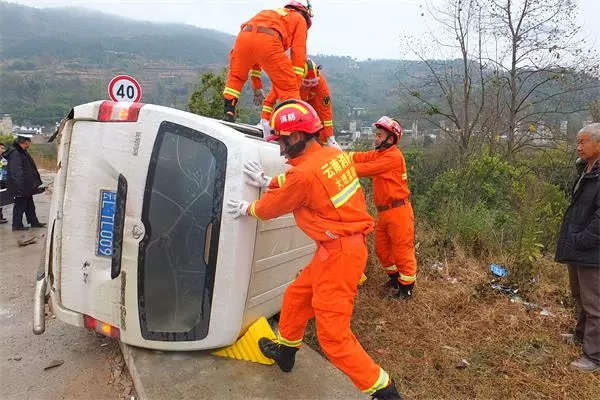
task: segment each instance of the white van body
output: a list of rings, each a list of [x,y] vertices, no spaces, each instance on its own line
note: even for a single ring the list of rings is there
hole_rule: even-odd
[[[60,320],[115,336],[130,345],[163,350],[195,350],[221,347],[232,344],[259,315],[269,317],[280,311],[283,292],[314,253],[315,244],[297,228],[291,214],[262,223],[252,218],[233,219],[223,208],[228,199],[256,200],[260,190],[245,184],[242,169],[244,162],[259,161],[268,175],[275,176],[285,171],[277,145],[264,141],[258,129],[246,125],[230,124],[169,108],[147,104],[99,101],[75,107],[61,126],[59,133],[58,171],[55,179],[43,268],[36,287],[34,333],[44,332],[43,308],[48,292],[52,311]]]

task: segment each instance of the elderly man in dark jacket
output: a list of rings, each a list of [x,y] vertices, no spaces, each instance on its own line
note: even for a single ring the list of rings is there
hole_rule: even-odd
[[[579,154],[578,167],[579,176],[573,188],[571,203],[565,214],[560,232],[556,254],[556,261],[568,264],[571,291],[576,303],[577,319],[575,338],[583,343],[583,355],[571,363],[572,367],[585,371],[591,372],[600,370],[600,122],[585,126],[577,135],[577,150]]]
[[[41,228],[46,225],[40,222],[36,216],[33,195],[44,192],[44,188],[40,188],[42,182],[34,160],[27,151],[31,144],[31,135],[23,135],[17,137],[17,139],[3,155],[8,160],[7,169],[7,187],[8,195],[14,197],[12,225],[13,231],[25,230],[29,228],[24,226],[22,220],[23,214],[25,214],[28,222],[32,227]]]

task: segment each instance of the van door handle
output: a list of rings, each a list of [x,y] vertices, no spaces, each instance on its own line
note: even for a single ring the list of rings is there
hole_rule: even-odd
[[[203,256],[205,264],[206,265],[208,265],[210,258],[211,243],[212,235],[213,222],[211,220],[207,226],[205,230],[205,235],[204,252]]]

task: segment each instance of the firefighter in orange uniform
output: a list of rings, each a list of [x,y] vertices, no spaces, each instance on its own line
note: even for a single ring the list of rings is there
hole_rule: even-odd
[[[404,157],[397,145],[402,135],[402,128],[396,120],[383,116],[374,125],[376,132],[375,145],[376,149],[368,152],[349,152],[353,160],[355,169],[359,177],[372,177],[375,204],[378,211],[378,218],[375,230],[375,249],[383,269],[387,273],[390,280],[387,284],[398,290],[396,296],[405,299],[411,299],[416,275],[416,261],[414,243],[414,218],[413,211],[409,198],[410,192],[408,186],[407,172]]]
[[[311,24],[312,12],[310,7],[294,0],[289,2],[282,8],[271,10],[264,10],[242,25],[230,54],[230,67],[223,95],[225,100],[223,119],[234,122],[235,118],[235,109],[240,97],[242,89],[250,73],[252,85],[254,92],[254,101],[258,106],[264,98],[262,90],[261,67],[266,72],[278,97],[283,100],[300,97],[299,91],[300,81],[304,72],[304,65],[307,53],[306,48],[307,32]],[[284,52],[290,48],[291,60]]]
[[[281,103],[273,112],[270,123],[275,133],[267,140],[278,140],[282,154],[292,166],[286,173],[272,179],[265,176],[259,163],[247,163],[244,169],[247,183],[256,187],[269,188],[258,201],[228,200],[227,211],[235,218],[248,215],[265,220],[293,212],[298,227],[316,242],[317,250],[313,258],[285,292],[280,316],[277,342],[262,337],[258,344],[264,355],[274,360],[284,372],[291,372],[295,361],[295,354],[302,343],[307,322],[315,317],[319,342],[328,359],[349,377],[358,388],[376,399],[401,399],[393,381],[386,372],[375,363],[360,345],[349,328],[358,282],[365,267],[367,256],[365,237],[373,228],[373,220],[367,212],[362,189],[349,156],[333,147],[322,147],[315,139],[323,127],[314,109],[305,102],[293,99]]]
[[[318,138],[321,143],[325,143],[330,146],[339,147],[333,134],[333,116],[331,100],[331,95],[324,75],[320,70],[322,66],[318,66],[312,59],[308,58],[305,65],[304,74],[301,83],[300,92],[301,100],[305,101],[313,107],[321,120],[324,127]],[[274,106],[277,100],[277,96],[275,92],[271,90],[263,103],[261,118],[261,123],[262,127],[268,127],[271,114]],[[271,129],[263,129],[264,132]]]

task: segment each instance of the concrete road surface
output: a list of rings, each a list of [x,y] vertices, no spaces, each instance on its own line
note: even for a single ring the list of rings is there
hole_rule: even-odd
[[[56,319],[51,315],[47,317],[46,332],[39,337],[32,334],[33,295],[36,271],[39,264],[40,254],[46,234],[46,229],[32,229],[25,234],[11,231],[12,206],[4,207],[4,215],[10,222],[0,226],[0,399],[130,399],[135,393],[118,345],[111,339],[99,337],[87,330],[68,325]],[[47,193],[34,197],[38,215],[42,222],[48,221],[48,212],[51,195]],[[38,237],[37,243],[24,247],[17,246],[17,239],[31,234]],[[51,180],[51,174],[42,173],[43,181]],[[53,368],[43,369],[53,364],[61,364]]]

